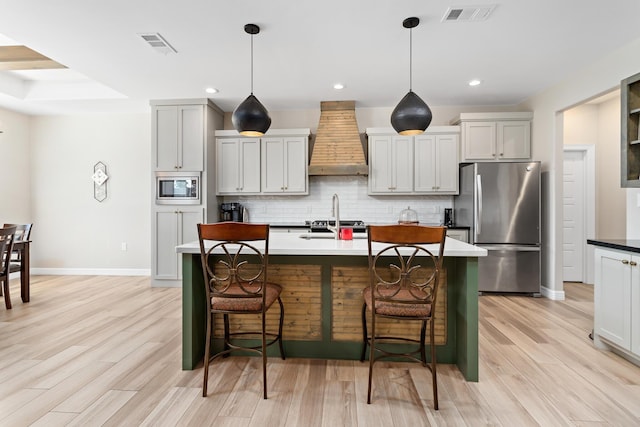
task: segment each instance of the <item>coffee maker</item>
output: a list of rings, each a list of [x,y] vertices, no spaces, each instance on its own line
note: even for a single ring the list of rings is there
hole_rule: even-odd
[[[444,211],[444,218],[443,225],[449,227],[453,226],[454,224],[453,209],[451,208],[445,208]]]
[[[221,213],[221,221],[230,221],[241,222],[244,220],[243,215],[244,210],[242,204],[235,202],[230,203],[223,203],[220,205]]]

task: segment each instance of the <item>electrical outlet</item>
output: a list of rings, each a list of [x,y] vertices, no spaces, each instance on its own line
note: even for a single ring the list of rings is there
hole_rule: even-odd
[[[640,207],[640,193],[638,193],[637,196],[637,207]]]
[[[121,251],[127,251],[127,244],[126,242],[122,242],[121,245]]]

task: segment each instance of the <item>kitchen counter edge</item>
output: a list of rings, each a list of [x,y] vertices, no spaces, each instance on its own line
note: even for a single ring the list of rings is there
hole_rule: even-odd
[[[344,240],[326,239],[311,239],[309,240],[298,237],[302,234],[306,235],[307,233],[275,233],[270,235],[269,242],[269,255],[308,255],[329,256],[333,255],[352,256],[368,256],[367,239]],[[487,256],[487,250],[452,238],[447,237],[444,256],[449,257],[482,257]],[[199,244],[196,240],[176,247],[176,253],[186,253],[195,254],[199,253]]]
[[[587,244],[614,249],[631,252],[640,253],[640,240],[632,239],[587,239]]]

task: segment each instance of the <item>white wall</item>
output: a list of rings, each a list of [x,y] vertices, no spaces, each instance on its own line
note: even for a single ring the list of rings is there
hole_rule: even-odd
[[[60,269],[55,272],[126,274],[149,274],[150,256],[150,114],[104,114],[98,115],[32,117],[30,125],[33,233],[32,266],[36,273],[45,273],[52,269]],[[100,203],[94,199],[92,176],[96,162],[107,164],[107,199]],[[120,250],[123,242],[127,243],[127,251]]]
[[[640,71],[640,38],[602,58],[596,59],[593,64],[559,84],[523,102],[519,107],[534,111],[532,131],[532,149],[534,158],[543,160],[543,172],[546,176],[543,181],[549,186],[544,188],[544,231],[543,239],[544,259],[546,267],[543,271],[543,284],[546,294],[552,298],[563,298],[562,265],[562,153],[563,141],[562,118],[558,117],[561,112],[594,97],[607,92],[619,86],[621,80]],[[551,73],[553,64],[549,64]]]
[[[602,238],[620,238],[626,236],[626,189],[620,187],[620,97],[618,96],[598,104],[586,104],[564,111],[564,125],[563,144],[568,145],[574,145],[587,144],[595,146],[596,177],[595,200],[595,236]]]
[[[29,117],[25,115],[6,110],[0,109],[0,157],[0,224],[5,223],[27,223],[32,222],[31,211],[31,193],[29,129]]]

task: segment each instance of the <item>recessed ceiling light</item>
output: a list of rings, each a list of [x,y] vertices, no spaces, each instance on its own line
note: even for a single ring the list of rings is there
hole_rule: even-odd
[[[340,83],[335,83],[337,84],[334,84],[333,88],[337,90],[340,90],[345,88],[345,86],[344,85]]]
[[[481,80],[475,79],[472,80],[468,82],[469,86],[477,86],[481,84]]]
[[[205,89],[206,92],[210,94],[214,94],[219,92],[218,89],[211,87],[209,87]]]

